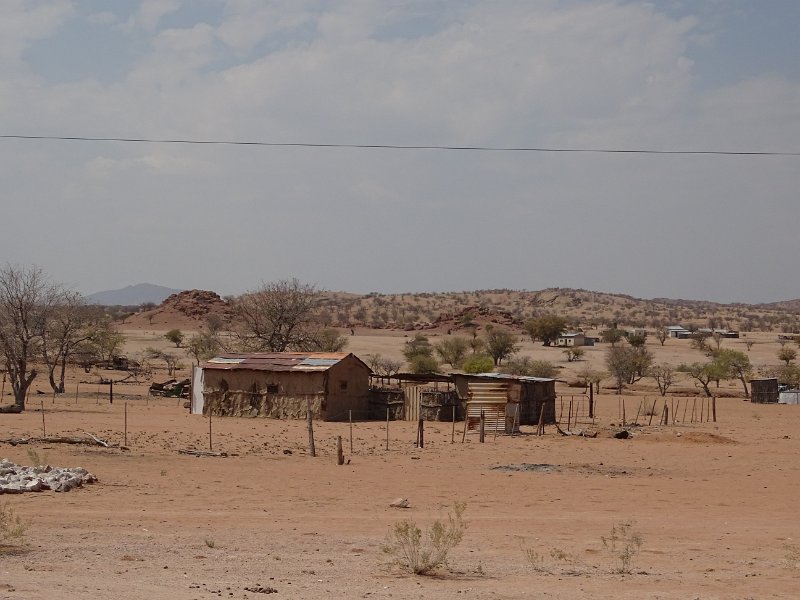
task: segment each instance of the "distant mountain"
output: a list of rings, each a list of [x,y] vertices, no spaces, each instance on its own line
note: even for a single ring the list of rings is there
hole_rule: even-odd
[[[181,290],[153,284],[145,283],[135,284],[120,289],[97,292],[87,296],[87,303],[112,306],[114,305],[134,306],[146,303],[160,304],[170,295],[180,292]]]

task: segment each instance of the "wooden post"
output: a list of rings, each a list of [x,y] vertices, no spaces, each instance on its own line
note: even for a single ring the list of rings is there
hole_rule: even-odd
[[[54,388],[52,395],[52,403],[54,406],[55,402],[56,392]]]
[[[113,380],[110,380],[109,385],[109,398],[110,404],[114,405],[113,404]]]
[[[424,421],[421,417],[418,421],[418,448],[424,448]]]
[[[388,406],[387,405],[386,420],[386,449],[388,452],[389,448],[389,428],[390,414],[390,410]]]
[[[124,437],[123,446],[127,446],[127,408],[128,404],[126,401],[124,404]]]
[[[593,386],[590,381],[589,388],[589,418],[594,419],[594,399]]]
[[[480,419],[479,442],[484,444],[485,438],[485,414],[483,409],[481,410]]]
[[[622,406],[621,395],[618,395],[618,420],[622,420]]]
[[[650,410],[650,417],[648,422],[648,426],[652,425],[652,420],[655,413],[655,407],[657,402],[657,398],[655,398],[653,404]]]
[[[638,425],[638,419],[644,400],[641,400],[640,403],[637,408],[637,411],[634,423],[636,425]]]
[[[693,398],[692,410],[690,423],[694,423],[695,418],[696,402],[696,398],[697,397]]]
[[[79,382],[77,383],[76,384],[75,402],[76,406],[78,404],[79,388]]]
[[[622,406],[622,424],[624,428],[626,425],[626,412],[625,401],[624,397],[621,398]]]
[[[312,457],[316,457],[314,437],[313,428],[313,423],[310,399],[307,398],[307,425],[308,435],[309,455]]]
[[[712,397],[711,401],[712,405],[713,423],[717,421],[716,414],[716,396],[712,396]]]
[[[669,421],[669,407],[666,402],[665,402],[663,410],[662,423],[664,425],[668,425]]]
[[[571,428],[572,410],[573,407],[572,404],[572,400],[570,400],[568,414],[568,419],[567,428],[568,432]]]
[[[700,417],[699,422],[702,423],[704,419],[705,405],[705,397],[701,397],[701,406]]]
[[[540,412],[539,419],[537,429],[537,436],[544,436],[544,409],[545,407],[543,401],[540,408]]]
[[[560,402],[560,409],[559,413],[558,422],[560,424],[562,423],[563,411],[563,396],[559,396]]]
[[[342,445],[342,437],[337,435],[337,465],[344,465],[344,457]]]
[[[685,423],[685,419],[688,407],[688,397],[685,403],[683,415],[682,420],[682,424]]]
[[[680,405],[680,398],[678,398],[674,407],[673,406],[672,423],[673,425],[677,423],[677,415],[679,411]]]
[[[212,412],[209,406],[208,415],[208,433],[209,447],[209,451],[213,451],[212,434]]]
[[[349,423],[350,449],[351,455],[354,453],[353,448],[353,429],[352,414],[352,410],[349,410]]]
[[[513,436],[517,430],[517,425],[519,421],[520,404],[519,402],[515,404],[515,409],[514,416],[512,422],[511,435]]]
[[[46,431],[45,414],[43,402],[43,400],[40,400],[42,419],[42,428],[43,432],[42,437],[46,439]]]
[[[6,374],[4,371],[3,375],[2,388],[0,391],[0,398],[1,400],[4,395],[4,391],[6,382]]]
[[[453,405],[452,410],[452,423],[451,440],[451,444],[454,444],[455,427],[456,419],[456,409],[455,405]]]
[[[96,405],[99,405],[100,389],[101,384],[98,384],[96,396]]]

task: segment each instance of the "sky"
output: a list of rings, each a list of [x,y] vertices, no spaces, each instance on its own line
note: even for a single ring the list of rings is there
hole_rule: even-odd
[[[799,153],[800,147],[800,3],[795,0],[491,0],[4,0],[0,32],[0,136],[108,137],[284,143]],[[86,294],[141,282],[238,294],[269,281],[294,277],[325,289],[366,293],[570,287],[635,295],[734,302],[765,302],[800,297],[796,266],[800,250],[800,156],[531,152],[135,143],[20,139],[0,137],[0,262],[39,266],[55,280]]]

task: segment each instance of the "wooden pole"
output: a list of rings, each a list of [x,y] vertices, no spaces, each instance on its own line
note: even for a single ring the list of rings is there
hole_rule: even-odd
[[[665,402],[664,404],[662,418],[662,424],[664,425],[668,425],[669,413],[669,407],[667,403]]]
[[[648,426],[652,425],[652,420],[655,413],[655,408],[657,401],[657,397],[654,401],[650,410],[650,417],[648,422]]]
[[[0,392],[0,397],[1,399],[4,395],[4,390],[6,382],[6,374],[4,371],[3,375],[2,388]]]
[[[589,385],[589,417],[593,419],[594,419],[594,399],[593,386],[591,382]]]
[[[682,420],[682,424],[685,423],[685,419],[688,407],[688,397],[685,403],[683,415]]]
[[[418,448],[424,448],[424,421],[421,417],[418,421]]]
[[[388,406],[387,405],[386,420],[386,449],[388,452],[389,448],[389,428],[390,414],[390,410]]]
[[[717,422],[716,413],[716,396],[712,396],[712,401],[711,399],[712,406],[713,422]]]
[[[558,422],[560,424],[562,423],[563,411],[563,396],[559,396],[560,402],[560,408]]]
[[[624,397],[621,398],[622,406],[622,422],[624,428],[626,425],[626,410],[625,401]]]
[[[516,403],[515,406],[514,419],[513,417],[512,423],[511,434],[514,435],[516,434],[518,428],[517,425],[519,421],[520,403]]]
[[[640,403],[637,408],[637,411],[634,423],[636,425],[638,425],[638,419],[644,400],[641,400]]]
[[[100,390],[101,384],[98,384],[96,396],[96,404],[99,405]]]
[[[454,444],[455,427],[456,421],[456,409],[455,405],[453,405],[452,410],[452,423],[451,440],[451,444]]]
[[[127,446],[127,408],[128,404],[126,401],[124,404],[124,439],[123,446]]]
[[[313,427],[313,423],[310,399],[307,398],[307,427],[308,433],[309,455],[312,457],[316,457],[315,445],[314,438]]]
[[[675,408],[674,406],[672,417],[672,423],[673,425],[677,423],[677,415],[679,411],[680,407],[680,399],[679,397],[676,401]]]
[[[342,445],[342,437],[337,435],[337,465],[344,465],[344,457]]]
[[[42,419],[42,423],[43,437],[46,437],[46,429],[45,416],[45,412],[43,402],[43,400],[40,400]]]
[[[693,398],[692,410],[690,423],[694,423],[695,418],[696,402],[696,398],[697,397]]]
[[[483,409],[481,410],[480,419],[479,442],[484,444],[485,438],[485,414]]]
[[[705,403],[705,397],[701,397],[701,404],[700,417],[699,422],[702,423],[704,419]]]
[[[353,427],[352,414],[352,410],[349,410],[349,433],[350,449],[351,455],[354,453],[353,448]]]
[[[56,392],[54,388],[52,395],[52,403],[54,406],[55,402]]]
[[[110,380],[109,385],[109,398],[110,404],[114,405],[113,404],[113,380]]]
[[[537,430],[537,436],[544,436],[544,409],[545,407],[543,401],[540,408],[540,412]]]
[[[212,434],[212,412],[209,406],[208,415],[208,433],[209,447],[209,451],[213,451]]]
[[[76,406],[78,404],[79,388],[80,382],[76,383],[75,402]]]
[[[572,400],[570,400],[568,413],[568,417],[567,430],[569,431],[571,428],[572,410],[573,406],[572,404]]]

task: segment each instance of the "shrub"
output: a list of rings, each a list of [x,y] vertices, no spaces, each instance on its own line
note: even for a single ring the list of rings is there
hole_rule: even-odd
[[[634,559],[639,552],[643,543],[643,539],[639,533],[633,530],[633,523],[626,521],[622,521],[613,526],[609,537],[602,536],[601,538],[603,545],[610,554],[614,567],[612,572],[627,574],[632,572]]]
[[[22,520],[7,503],[0,505],[0,543],[5,543],[14,540],[21,540],[24,536],[29,524]]]
[[[491,372],[494,367],[494,362],[491,356],[483,354],[474,354],[465,359],[462,366],[463,370],[467,373],[473,374]]]
[[[440,567],[447,566],[448,554],[462,541],[466,525],[463,520],[463,516],[466,506],[464,502],[455,502],[453,514],[448,514],[448,522],[435,521],[425,533],[424,537],[421,529],[412,521],[404,520],[394,524],[390,529],[383,547],[384,552],[393,556],[405,568],[418,575],[428,575]]]

